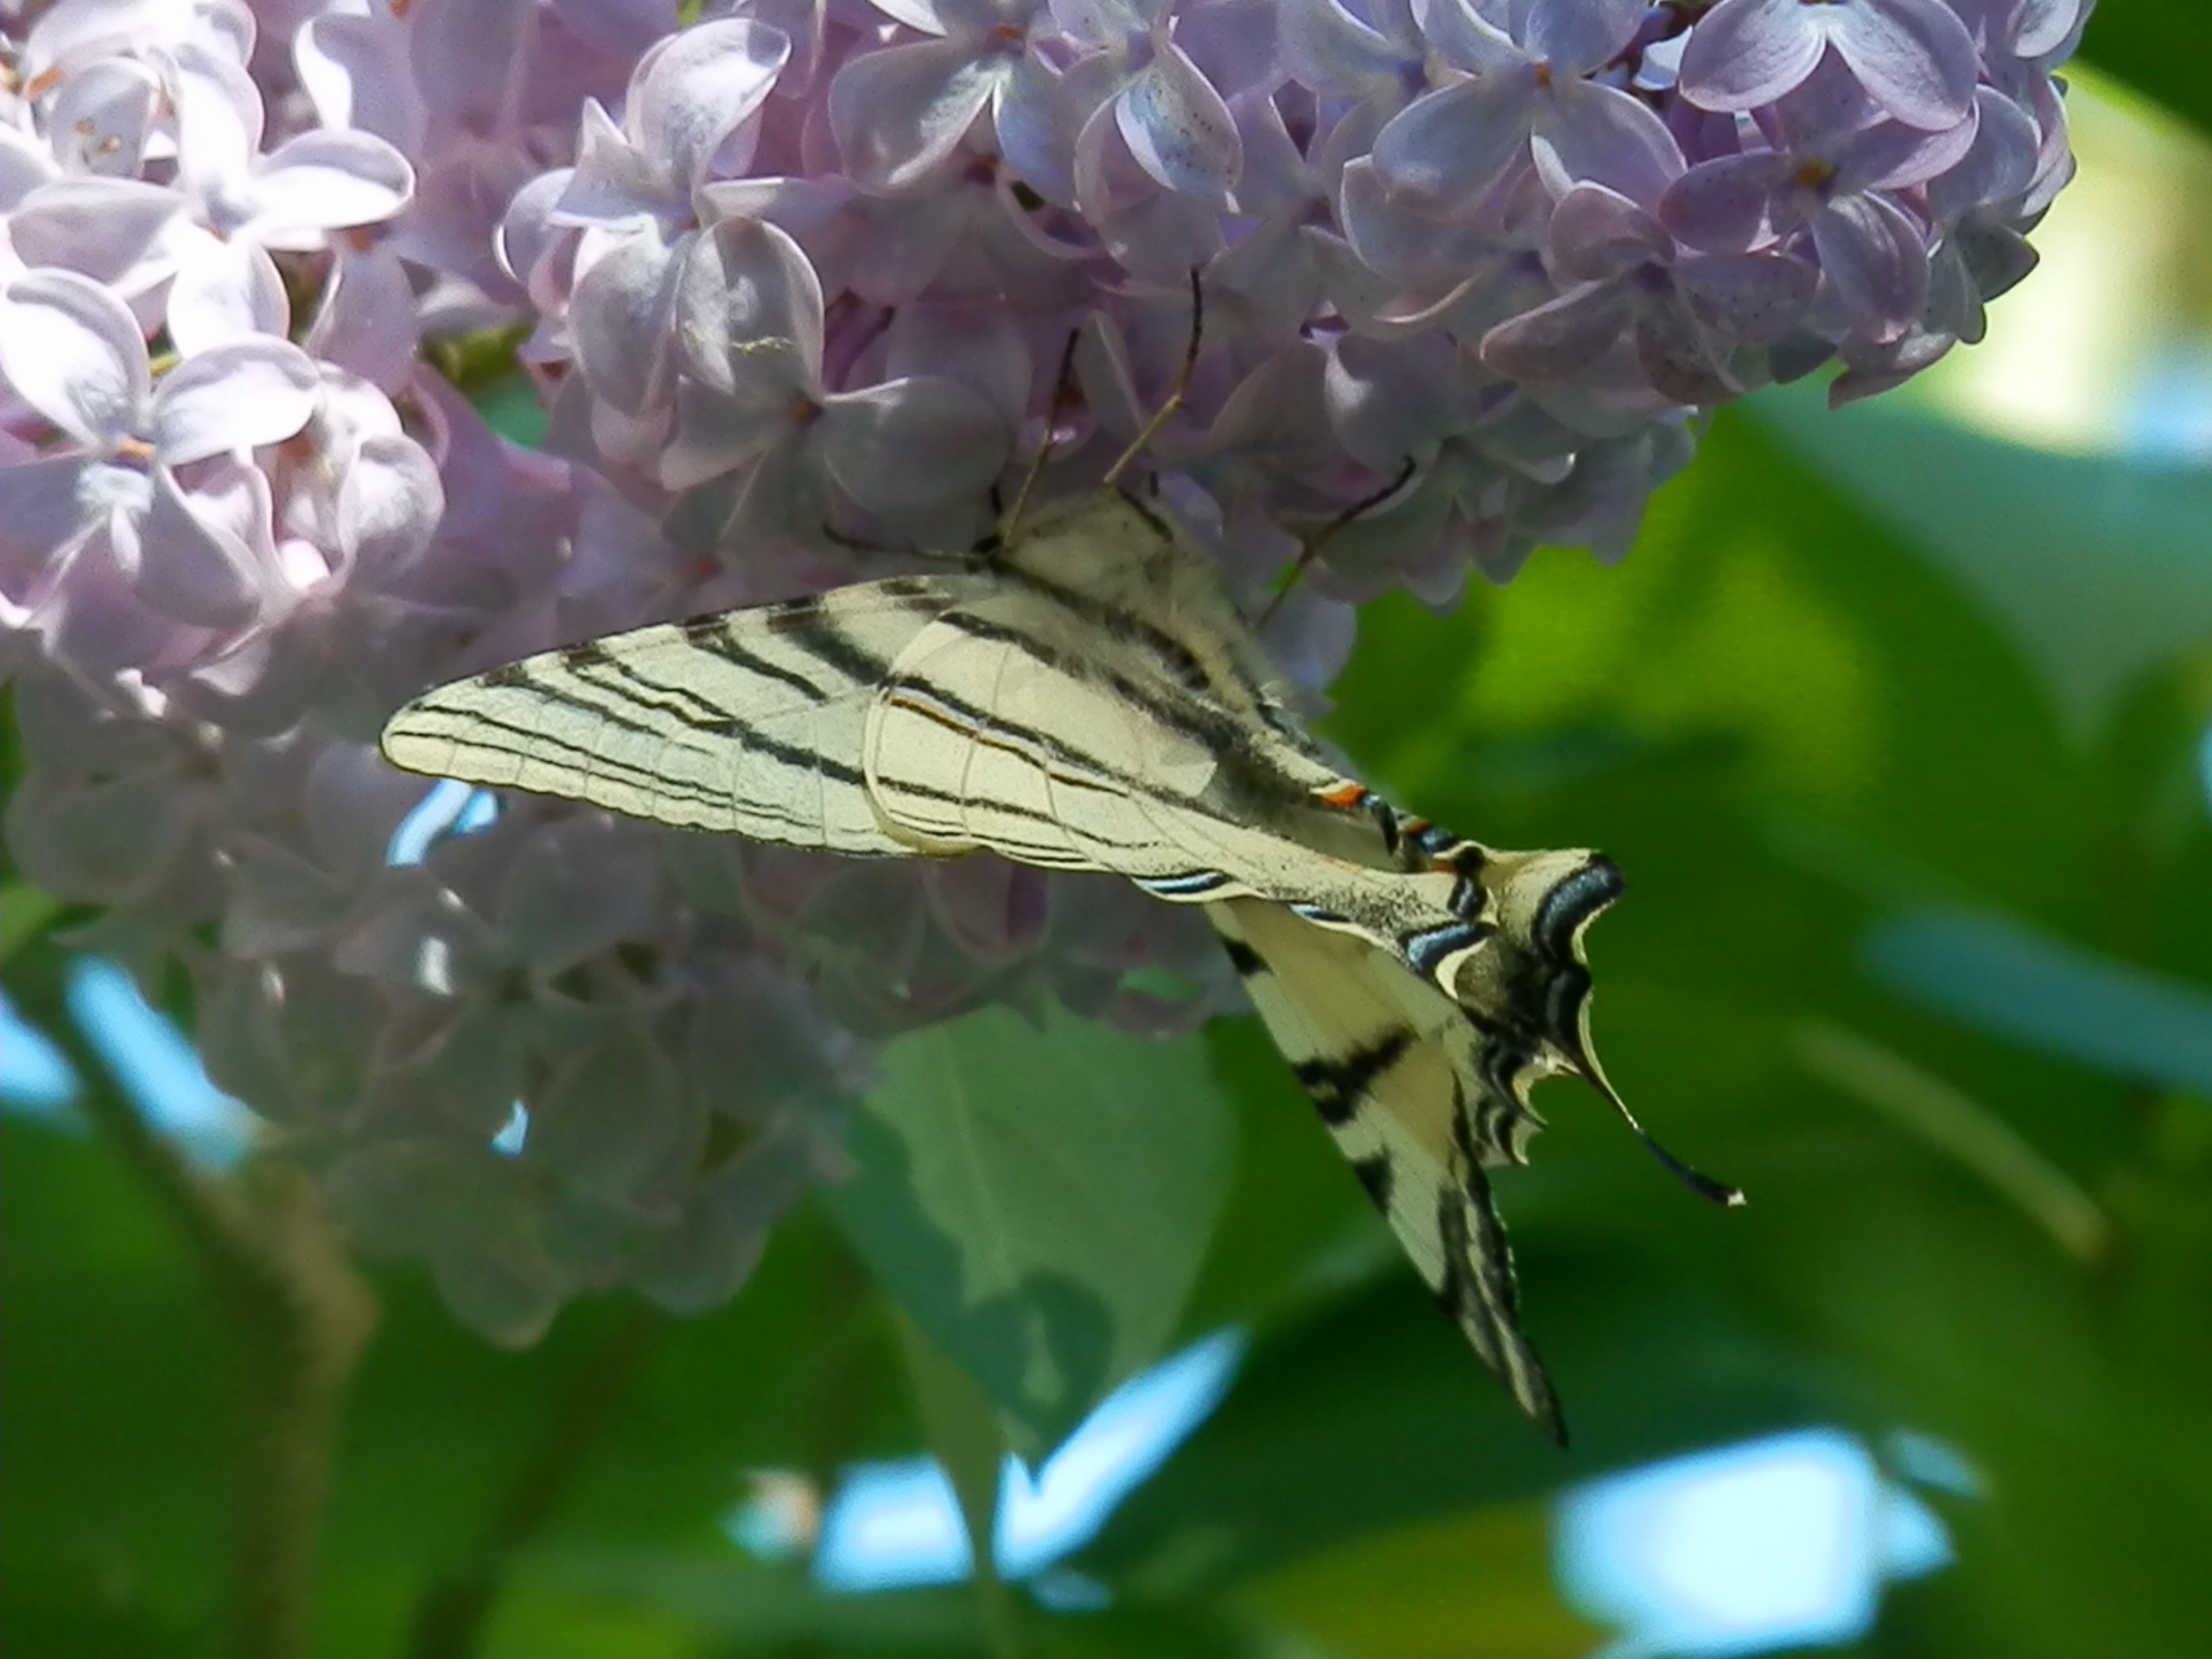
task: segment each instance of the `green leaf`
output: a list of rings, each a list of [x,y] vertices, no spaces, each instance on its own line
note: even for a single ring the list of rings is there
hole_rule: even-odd
[[[1910,1001],[1980,1030],[2126,1077],[2212,1095],[2212,992],[2074,947],[2003,917],[1961,912],[1930,912],[1903,917],[1878,929],[1866,947],[1869,965],[1878,981]]]
[[[1127,1500],[1075,1564],[1147,1600],[1199,1595],[1382,1532],[1427,1524],[1471,1508],[1527,1503],[1562,1484],[1656,1457],[1834,1414],[1838,1408],[1827,1378],[1701,1294],[1673,1286],[1635,1255],[1594,1251],[1579,1264],[1524,1259],[1531,1326],[1565,1395],[1573,1446],[1563,1452],[1522,1419],[1409,1270],[1388,1276],[1256,1347],[1230,1395],[1162,1471]],[[1716,1210],[1713,1230],[1741,1232]]]
[[[42,936],[65,907],[63,902],[26,881],[16,880],[0,885],[0,963],[5,963],[19,949]]]
[[[1230,1122],[1197,1041],[1160,1044],[1116,1032],[1053,1008],[1041,1030],[999,1008],[901,1039],[886,1056],[887,1079],[858,1115],[851,1141],[859,1173],[828,1200],[856,1249],[919,1328],[969,1372],[1007,1418],[1017,1450],[1034,1456],[1064,1436],[1108,1391],[1164,1351],[1202,1261],[1228,1182],[1232,1158]]]
[[[2083,38],[2082,54],[2089,61],[2153,98],[2204,131],[2212,132],[2212,91],[2200,70],[2204,19],[2201,8],[2171,4],[2169,0],[2104,0],[2094,13]]]
[[[953,1485],[969,1543],[971,1567],[980,1618],[995,1659],[1015,1659],[1019,1650],[1007,1588],[998,1573],[995,1545],[1007,1452],[1004,1430],[997,1414],[971,1377],[916,1328],[910,1319],[902,1317],[897,1321],[909,1374],[930,1446]]]
[[[2212,469],[2159,467],[2118,456],[2063,455],[2001,441],[1907,408],[1872,402],[1831,412],[1812,386],[1765,393],[1746,406],[1806,461],[1897,531],[1964,589],[2024,652],[2069,729],[2083,734],[2103,728],[2122,693],[2147,671],[2202,643],[2212,611],[2212,560],[2205,556],[2206,526],[2212,524]]]
[[[1250,1603],[1326,1653],[1359,1654],[1363,1659],[1457,1659],[1469,1651],[1468,1632],[1479,1629],[1482,1659],[1580,1659],[1600,1647],[1606,1632],[1567,1608],[1549,1572],[1551,1544],[1548,1505],[1532,1503],[1458,1513],[1439,1522],[1390,1530],[1297,1561],[1267,1575],[1246,1592]]]

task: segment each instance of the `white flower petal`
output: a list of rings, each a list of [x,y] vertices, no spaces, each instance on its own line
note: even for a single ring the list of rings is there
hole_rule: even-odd
[[[16,276],[0,293],[0,372],[29,404],[60,429],[88,446],[106,449],[134,431],[150,389],[150,372],[139,327],[122,302],[99,284],[73,271],[44,268]]]
[[[162,462],[171,467],[281,441],[297,433],[315,413],[320,381],[314,362],[300,349],[282,340],[256,338],[219,345],[184,361],[163,378],[151,401],[151,434]]]

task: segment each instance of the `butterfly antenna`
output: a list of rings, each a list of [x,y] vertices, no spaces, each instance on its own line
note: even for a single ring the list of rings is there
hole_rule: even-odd
[[[1010,513],[1002,517],[1004,530],[999,538],[1001,545],[1013,541],[1035,486],[1055,448],[1058,422],[1072,398],[1074,389],[1074,361],[1081,331],[1071,330],[1064,345],[1046,420],[1042,441],[1024,476]]]
[[[1351,522],[1402,490],[1417,470],[1417,460],[1409,456],[1399,472],[1384,486],[1336,513],[1303,547],[1297,559],[1262,613],[1257,626],[1263,628],[1271,621],[1329,541]]]
[[[1102,488],[1117,488],[1123,474],[1154,442],[1173,416],[1183,408],[1199,354],[1203,331],[1203,298],[1200,270],[1195,265],[1190,271],[1192,319],[1190,333],[1181,367],[1171,392],[1119,459],[1109,468],[1102,482]]]
[[[1724,1207],[1742,1207],[1747,1202],[1742,1190],[1711,1178],[1678,1157],[1645,1129],[1598,1066],[1593,1057],[1586,1057],[1582,1065],[1583,1074],[1616,1110],[1648,1152],[1665,1168],[1693,1192]]]

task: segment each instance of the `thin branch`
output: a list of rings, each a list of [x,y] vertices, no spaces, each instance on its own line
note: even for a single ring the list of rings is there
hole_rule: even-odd
[[[459,1566],[428,1588],[416,1607],[409,1648],[410,1659],[465,1659],[479,1651],[489,1620],[519,1555],[542,1533],[632,1391],[667,1319],[647,1303],[626,1306],[616,1324],[578,1367],[537,1441],[522,1465],[475,1545]]]
[[[110,1079],[105,1065],[72,1019],[60,990],[60,951],[43,945],[32,953],[35,970],[19,976],[13,991],[26,1016],[64,1053],[81,1081],[78,1103],[101,1143],[170,1227],[206,1280],[236,1339],[244,1365],[243,1446],[238,1478],[232,1650],[240,1659],[302,1659],[310,1646],[316,1548],[344,1389],[376,1319],[372,1294],[353,1269],[308,1178],[298,1169],[270,1162],[237,1179],[210,1177],[191,1169]]]
[[[2069,1253],[2087,1262],[2097,1260],[2107,1247],[2110,1228],[2103,1212],[2091,1195],[2018,1135],[2001,1117],[1953,1085],[1895,1052],[1841,1027],[1810,1021],[1795,1033],[1796,1057],[1807,1069],[1948,1154],[2014,1204]]]

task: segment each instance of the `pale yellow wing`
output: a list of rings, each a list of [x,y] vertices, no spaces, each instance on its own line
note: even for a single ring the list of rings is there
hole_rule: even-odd
[[[381,740],[386,757],[407,770],[582,801],[640,818],[854,855],[912,855],[918,849],[874,810],[861,765],[868,711],[897,656],[948,606],[973,592],[978,577],[901,577],[837,589],[819,597],[655,626],[542,654],[426,693],[391,716]]]
[[[1517,1326],[1517,1295],[1510,1249],[1484,1169],[1522,1159],[1540,1122],[1520,1097],[1515,1039],[1479,1031],[1463,1010],[1385,951],[1348,934],[1316,928],[1281,906],[1247,899],[1208,906],[1255,1006],[1343,1152],[1426,1283],[1523,1410],[1555,1438],[1565,1438],[1557,1399],[1542,1366]]]

